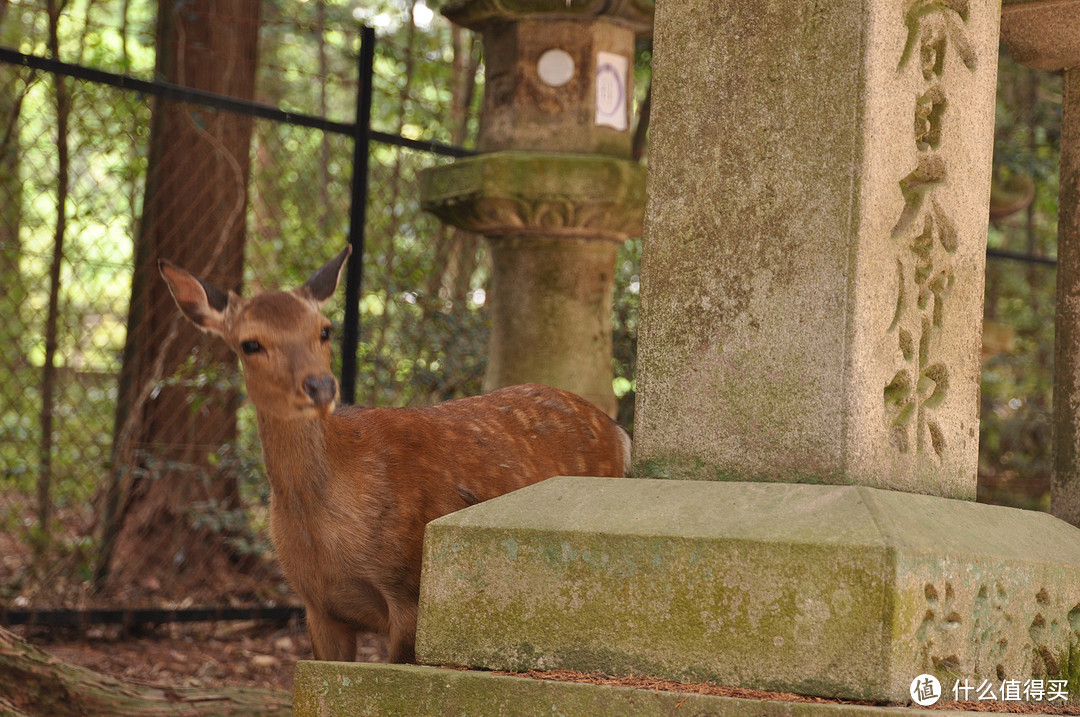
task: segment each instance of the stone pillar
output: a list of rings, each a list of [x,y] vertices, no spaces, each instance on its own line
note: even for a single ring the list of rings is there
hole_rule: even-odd
[[[651,7],[587,2],[549,8],[514,1],[496,6],[476,0],[465,0],[446,4],[441,10],[451,20],[482,33],[485,47],[486,79],[480,145],[483,155],[427,170],[422,177],[422,205],[451,225],[482,233],[489,241],[493,265],[491,342],[484,390],[525,382],[540,382],[576,392],[614,416],[616,403],[612,388],[611,314],[615,253],[620,242],[640,234],[644,205],[644,168],[630,158],[632,142],[630,119],[635,34],[651,29]]]
[[[725,3],[712,14],[689,2],[672,2],[657,8],[649,197],[643,249],[635,460],[639,474],[653,476],[850,483],[951,497],[975,498],[981,313],[994,111],[998,18],[992,1],[924,0],[851,3]]]
[[[1053,399],[1054,421],[1054,473],[1051,484],[1051,513],[1080,527],[1080,62],[1074,62],[1064,73],[1064,94],[1060,159],[1058,236],[1057,305],[1055,320],[1055,374]],[[1080,23],[1080,12],[1073,12],[1073,23]]]
[[[1051,513],[1080,527],[1080,31],[1080,1],[1062,2],[1005,0],[1002,14],[1002,38],[1013,59],[1038,70],[1063,73],[1065,82],[1062,121],[1059,186],[1057,297],[1055,321],[1055,368],[1053,402],[1054,450],[1054,473],[1051,484]]]

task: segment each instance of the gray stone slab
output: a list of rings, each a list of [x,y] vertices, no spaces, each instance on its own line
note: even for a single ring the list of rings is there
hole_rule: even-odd
[[[298,717],[321,717],[325,715],[408,715],[412,717],[459,715],[466,717],[515,717],[544,714],[589,717],[651,717],[663,715],[723,715],[731,717],[900,717],[919,713],[907,708],[755,700],[669,692],[658,692],[622,687],[543,681],[528,678],[415,666],[307,661],[296,664],[294,714]],[[942,717],[966,714],[958,711],[935,711]]]
[[[1080,530],[1046,514],[855,486],[583,478],[555,478],[430,523],[426,533],[417,654],[421,662],[511,670],[560,668],[653,676],[852,699],[906,701],[912,678],[931,673],[949,685],[959,678],[996,680],[1058,677],[1075,681],[1079,661],[1073,655],[1080,638]]]
[[[634,473],[657,477],[850,483],[951,497],[975,498],[977,464],[979,358],[999,20],[998,2],[768,2],[732,0],[703,11],[698,2],[675,0],[656,6],[648,194],[643,242]]]

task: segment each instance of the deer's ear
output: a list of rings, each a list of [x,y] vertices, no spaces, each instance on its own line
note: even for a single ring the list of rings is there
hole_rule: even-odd
[[[158,260],[159,270],[166,282],[175,301],[182,312],[193,324],[206,331],[222,336],[224,328],[224,312],[228,304],[228,297],[225,293],[165,260]]]
[[[333,295],[339,283],[346,260],[351,253],[351,246],[347,246],[343,251],[313,274],[311,278],[300,288],[321,307]]]

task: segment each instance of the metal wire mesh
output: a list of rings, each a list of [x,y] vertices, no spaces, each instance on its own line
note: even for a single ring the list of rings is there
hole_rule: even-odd
[[[71,141],[63,227],[59,213],[56,79],[34,72],[4,67],[22,109],[16,127],[5,126],[7,178],[0,196],[5,291],[0,308],[4,327],[0,404],[3,408],[1,448],[5,482],[0,512],[6,542],[1,574],[7,595],[22,590],[27,561],[32,550],[42,551],[53,535],[51,559],[35,561],[42,569],[35,582],[63,592],[90,560],[93,493],[109,457],[132,271],[132,241],[141,195],[140,167],[146,167],[146,137],[137,128],[149,121],[145,100],[68,81],[70,139],[94,132],[97,142]],[[87,109],[104,104],[115,109],[104,116]],[[47,506],[55,508],[54,520],[41,524]],[[47,358],[56,369],[45,370]]]
[[[218,566],[199,564],[200,541],[225,549],[230,570],[270,553],[264,537],[267,490],[261,472],[253,409],[244,401],[236,361],[221,344],[186,325],[156,275],[156,259],[167,258],[220,287],[249,293],[298,285],[344,246],[349,229],[353,139],[346,135],[155,98],[96,83],[0,63],[0,315],[4,334],[0,343],[0,606],[40,608],[86,604],[113,513],[141,511],[134,534],[116,539],[114,599],[277,599],[281,585],[220,585]],[[478,391],[487,332],[482,296],[487,268],[479,239],[444,228],[419,209],[417,171],[440,160],[429,153],[372,143],[357,401],[389,405],[427,402]],[[294,4],[262,4],[254,100],[341,122],[351,122],[356,108],[358,28],[351,7],[314,2],[305,16]],[[416,138],[462,143],[476,124],[448,86],[476,68],[476,55],[458,73],[431,71],[453,45],[446,25],[414,34],[401,46],[385,40],[378,45],[375,128]],[[144,78],[154,76],[154,3],[71,3],[59,59]],[[28,54],[48,55],[49,19],[40,7],[12,5],[0,21],[0,39]],[[440,119],[454,101],[461,118],[455,130]],[[340,326],[343,302],[339,292],[326,312]],[[176,504],[153,497],[171,480]],[[203,580],[170,583],[177,573],[202,574]]]
[[[153,277],[155,256],[136,256],[139,233],[158,232],[160,253],[215,283],[249,293],[297,285],[344,246],[349,231],[353,142],[348,135],[262,119],[249,119],[250,142],[242,171],[222,160],[217,124],[235,117],[203,107],[161,102],[135,92],[0,63],[0,607],[77,606],[87,601],[110,509],[139,498],[109,487],[172,474],[188,489],[172,522],[203,532],[206,542],[225,545],[235,564],[271,552],[265,540],[266,493],[252,407],[243,398],[235,361],[216,343],[188,328],[160,286],[136,310],[158,319],[144,323],[137,345],[129,345],[133,290]],[[372,143],[356,401],[380,405],[421,404],[480,391],[488,329],[484,305],[487,269],[484,245],[476,236],[446,228],[419,209],[416,173],[442,159],[428,152]],[[438,23],[410,29],[405,9],[345,2],[260,3],[253,98],[260,103],[339,122],[352,122],[356,111],[359,20],[381,27],[376,54],[372,127],[387,134],[457,145],[473,145],[484,67],[471,34]],[[1052,323],[1051,270],[1039,268],[1018,286],[1002,285],[1000,305],[1031,304],[1025,325],[1016,327],[1017,342],[1037,348],[989,357],[983,391],[984,429],[1003,424],[997,446],[987,441],[983,471],[1047,476],[1049,375],[1045,334]],[[147,80],[156,77],[157,3],[137,0],[70,1],[60,19],[59,60]],[[181,593],[165,584],[173,569],[196,564],[189,531],[183,536],[134,535],[125,594],[179,600]],[[638,243],[627,243],[617,261],[615,366],[622,424],[632,423]],[[0,44],[42,57],[51,55],[46,3],[0,3]],[[152,156],[153,123],[171,108],[202,140],[197,156]],[[170,360],[139,367],[130,354],[148,344]],[[236,225],[244,229],[241,253],[229,256],[223,237]],[[1019,276],[992,261],[988,291]],[[265,587],[242,586],[243,597],[280,596],[280,580]],[[220,574],[207,570],[201,596],[221,597]],[[344,307],[340,291],[326,311],[340,329]],[[148,216],[145,205],[151,188],[163,202]],[[150,173],[150,166],[186,166],[168,176]],[[1019,402],[1016,375],[1037,386],[1018,386],[1033,397]],[[239,59],[221,54],[211,64],[217,70]],[[148,525],[169,523],[164,512],[148,516]],[[223,402],[239,404],[235,412],[218,410]]]

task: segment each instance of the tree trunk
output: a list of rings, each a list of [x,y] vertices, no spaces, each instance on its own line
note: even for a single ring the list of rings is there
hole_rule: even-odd
[[[122,681],[58,660],[0,627],[0,714],[64,717],[71,715],[178,715],[193,716],[228,715],[262,715],[286,717],[292,713],[291,694],[280,690],[225,687],[194,688],[190,687],[158,688]]]
[[[158,101],[154,109],[143,214],[136,244],[135,268],[113,446],[113,473],[105,495],[103,548],[96,575],[97,587],[116,588],[138,584],[158,586],[172,595],[213,587],[216,577],[233,569],[224,536],[192,525],[192,511],[235,508],[237,492],[236,476],[215,466],[214,454],[235,439],[239,381],[236,358],[222,343],[205,336],[184,322],[155,266],[158,258],[171,259],[223,289],[239,290],[242,283],[252,118],[168,101]],[[159,4],[158,37],[158,75],[173,83],[241,98],[251,98],[254,92],[260,3],[256,0],[162,0]]]
[[[56,362],[60,300],[61,265],[63,261],[69,184],[69,153],[68,130],[71,107],[67,77],[53,75],[57,116],[57,216],[49,275],[49,293],[44,342],[44,361],[41,383],[39,470],[37,481],[37,520],[42,540],[37,547],[39,560],[48,555],[47,545],[51,531],[52,495],[52,449],[57,367]],[[49,22],[49,50],[53,59],[59,60],[58,24],[62,5],[55,0],[47,2]]]
[[[36,378],[29,375],[31,365],[26,356],[26,335],[27,287],[20,267],[22,248],[19,232],[22,222],[22,184],[20,174],[20,154],[19,133],[22,104],[29,83],[33,82],[31,73],[13,65],[0,65],[0,314],[4,319],[0,324],[0,374],[4,379],[0,386],[0,402],[19,415],[33,415],[33,408],[26,403],[27,387],[35,385]],[[0,44],[15,47],[26,31],[17,9],[9,14],[8,0],[0,0]],[[4,440],[16,441],[16,433],[4,431]]]

